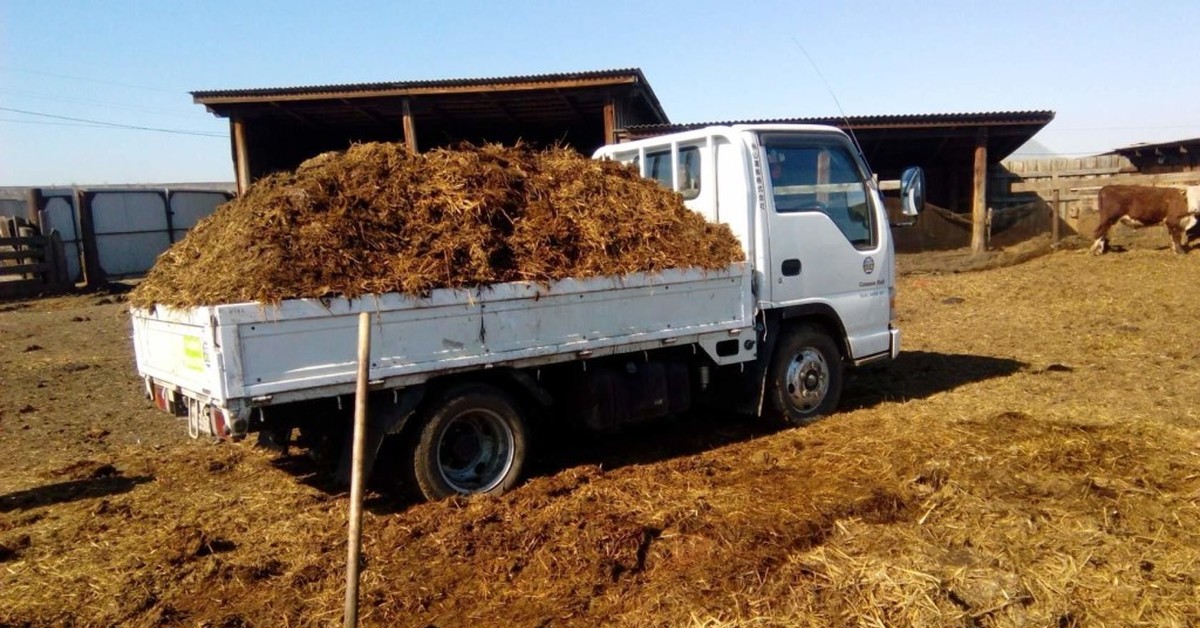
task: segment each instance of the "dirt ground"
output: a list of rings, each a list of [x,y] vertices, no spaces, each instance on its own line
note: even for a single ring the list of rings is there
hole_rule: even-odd
[[[1192,328],[1200,303],[1200,252],[1177,258],[1152,234],[1099,259],[1070,246],[1042,256],[1046,242],[976,258],[959,252],[903,257],[898,306],[906,352],[895,363],[854,374],[838,414],[805,429],[781,430],[722,416],[695,416],[617,437],[543,439],[530,482],[506,496],[413,505],[372,493],[365,518],[361,617],[367,625],[966,626],[1195,625],[1200,609],[1200,347]],[[300,455],[282,457],[241,444],[190,441],[183,424],[153,409],[140,395],[122,293],[103,293],[0,303],[0,625],[325,625],[341,623],[347,496],[324,488],[323,477]]]

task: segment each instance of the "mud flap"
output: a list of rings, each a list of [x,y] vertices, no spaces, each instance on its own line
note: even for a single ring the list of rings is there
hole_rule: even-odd
[[[369,479],[381,446],[386,436],[399,433],[412,415],[423,398],[425,390],[424,386],[414,386],[398,392],[394,403],[385,405],[377,403],[372,405],[367,416],[363,466],[364,477]],[[351,432],[353,428],[352,422],[342,448],[334,478],[339,485],[349,485],[351,479],[353,438]]]
[[[736,404],[735,411],[740,414],[758,417],[763,416],[763,405],[765,398],[767,375],[781,328],[780,320],[776,317],[768,316],[763,311],[759,323],[758,353],[753,363],[745,366],[750,371],[742,380],[741,384],[743,388]]]

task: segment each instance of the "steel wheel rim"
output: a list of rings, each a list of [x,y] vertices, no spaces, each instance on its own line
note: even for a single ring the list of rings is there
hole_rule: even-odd
[[[830,368],[822,353],[814,348],[805,348],[798,352],[788,366],[786,377],[787,394],[793,405],[801,412],[810,412],[816,409],[823,401],[828,393],[830,380]]]
[[[439,435],[436,448],[438,473],[451,488],[460,493],[477,493],[492,490],[501,483],[513,465],[514,458],[515,438],[509,426],[500,414],[486,409],[475,409],[458,415],[449,421]]]

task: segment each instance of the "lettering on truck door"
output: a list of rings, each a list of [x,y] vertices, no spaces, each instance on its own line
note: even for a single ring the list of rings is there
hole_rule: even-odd
[[[855,359],[890,350],[888,284],[891,252],[884,230],[886,223],[876,196],[849,144],[842,137],[789,133],[764,133],[761,139],[761,157],[767,171],[765,192],[768,199],[769,270],[770,301],[779,306],[816,300],[830,304],[843,320]]]

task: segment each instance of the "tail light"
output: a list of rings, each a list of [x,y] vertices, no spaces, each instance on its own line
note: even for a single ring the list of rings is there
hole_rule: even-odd
[[[223,410],[215,406],[210,406],[210,414],[212,434],[218,438],[225,439],[230,436],[225,414]]]
[[[216,438],[239,440],[245,437],[248,431],[249,423],[244,413],[240,414],[215,406],[210,406],[211,432]]]
[[[151,399],[156,407],[161,410],[172,414],[176,416],[187,416],[187,410],[178,394],[163,386],[152,384],[149,387]]]
[[[171,407],[170,400],[168,399],[167,392],[162,386],[152,385],[152,390],[153,402],[157,408],[165,412],[171,412]]]

